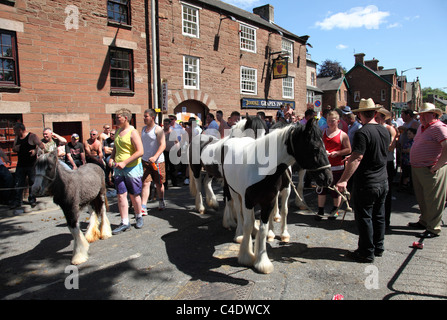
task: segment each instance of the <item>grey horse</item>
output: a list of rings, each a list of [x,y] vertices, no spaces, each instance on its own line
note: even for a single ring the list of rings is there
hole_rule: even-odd
[[[93,242],[99,239],[106,239],[112,237],[110,223],[107,217],[106,210],[107,202],[104,172],[100,167],[94,164],[87,164],[80,167],[76,170],[69,170],[60,165],[56,151],[39,156],[35,166],[36,176],[31,192],[37,196],[48,195],[53,196],[54,203],[60,206],[66,219],[68,227],[74,238],[74,249],[71,263],[75,265],[81,264],[88,260],[88,255],[89,243]],[[81,209],[89,205],[91,214],[88,228],[85,235],[82,232],[79,225],[79,218]],[[101,216],[101,223],[99,224],[98,214]]]

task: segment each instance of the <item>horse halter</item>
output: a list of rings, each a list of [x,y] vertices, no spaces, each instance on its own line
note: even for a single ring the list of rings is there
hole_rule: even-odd
[[[319,171],[322,170],[331,168],[330,162],[328,165],[325,165],[315,169],[306,169],[306,171],[313,172]],[[293,138],[293,134],[291,134],[289,140],[288,138],[288,143],[290,147],[291,148],[293,153],[295,154],[295,150],[292,138]],[[320,137],[321,142],[323,143],[322,139]],[[295,127],[294,129],[291,130],[295,130]]]
[[[36,172],[35,176],[39,176],[44,178],[52,182],[54,182],[56,178],[57,174],[56,169],[57,171],[57,163],[56,161],[54,168],[54,176],[52,178],[44,174],[37,174]]]

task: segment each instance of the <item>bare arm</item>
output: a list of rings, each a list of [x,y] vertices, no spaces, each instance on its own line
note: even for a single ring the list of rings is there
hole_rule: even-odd
[[[433,174],[442,167],[444,166],[447,161],[447,140],[444,140],[441,144],[442,148],[441,155],[437,162],[430,170]]]
[[[155,162],[163,152],[164,151],[166,147],[166,143],[165,138],[163,131],[161,127],[157,127],[155,132],[158,143],[159,143],[159,147],[154,155],[148,159],[150,163],[151,162]]]
[[[361,162],[364,156],[358,153],[354,152],[347,158],[346,162],[345,169],[341,177],[338,182],[335,186],[340,192],[342,192],[346,189],[348,180],[350,179],[357,169]]]

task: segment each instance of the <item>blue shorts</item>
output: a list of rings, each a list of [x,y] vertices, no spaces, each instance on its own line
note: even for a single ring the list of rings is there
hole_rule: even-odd
[[[143,171],[141,163],[133,167],[121,169],[115,168],[114,179],[115,183],[115,187],[118,194],[123,194],[127,192],[133,195],[137,195],[141,194],[142,188],[142,181]]]

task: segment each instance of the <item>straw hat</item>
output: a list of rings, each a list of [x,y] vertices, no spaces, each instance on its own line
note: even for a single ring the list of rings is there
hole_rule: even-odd
[[[376,106],[374,102],[371,98],[367,99],[363,99],[363,98],[360,100],[359,107],[360,108],[352,110],[352,112],[360,112],[369,111],[373,111],[377,110],[381,108],[381,106]]]
[[[424,104],[420,107],[420,111],[418,112],[413,112],[416,114],[427,113],[429,112],[436,113],[439,115],[437,116],[442,116],[443,112],[441,109],[437,108],[436,107],[434,104],[430,103],[422,103]]]
[[[387,120],[391,118],[391,112],[384,108],[382,107],[384,106],[378,105],[376,106],[380,106],[380,109],[378,109],[378,112],[384,115],[385,115],[385,120]]]

